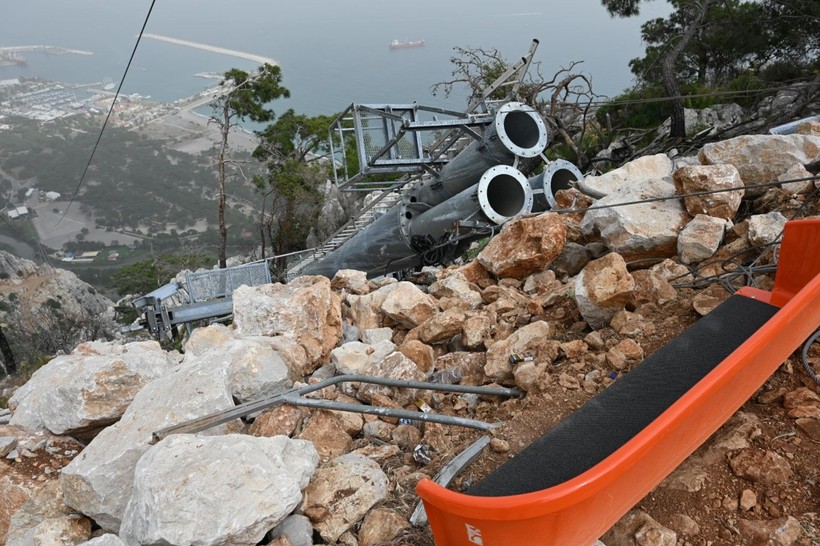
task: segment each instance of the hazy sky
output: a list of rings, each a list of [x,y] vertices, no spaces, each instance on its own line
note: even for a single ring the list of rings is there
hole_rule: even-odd
[[[418,0],[412,3],[377,0],[306,0],[301,2],[261,0],[157,0],[145,31],[271,57],[281,63],[286,84],[294,95],[287,105],[309,113],[326,113],[344,108],[349,102],[431,102],[429,86],[448,77],[453,66],[449,62],[454,46],[496,48],[512,61],[525,53],[532,37],[541,40],[537,57],[546,76],[572,61],[584,60],[581,69],[591,75],[597,92],[612,95],[632,85],[627,62],[644,51],[640,38],[640,23],[648,18],[665,15],[670,9],[666,1],[647,2],[639,19],[612,19],[598,0],[559,1],[555,0],[462,1]],[[94,57],[65,56],[57,58],[31,54],[22,74],[72,81],[99,81],[106,76],[118,82],[151,2],[147,0],[19,0],[4,6],[0,29],[0,46],[40,43],[91,50]],[[248,61],[154,41],[143,40],[125,84],[125,91],[147,93],[164,100],[185,96],[208,84],[193,74],[204,71],[222,72],[233,67],[251,69],[255,66]],[[412,50],[390,51],[386,44],[393,39],[424,39],[425,47]],[[17,75],[8,69],[0,69],[0,79]]]

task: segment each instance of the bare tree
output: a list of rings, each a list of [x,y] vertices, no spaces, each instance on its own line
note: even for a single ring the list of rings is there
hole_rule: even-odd
[[[533,62],[525,80],[519,85],[516,99],[535,107],[549,126],[551,134],[556,135],[574,155],[575,162],[584,168],[590,160],[583,148],[583,141],[592,124],[588,123],[594,101],[600,97],[593,90],[591,77],[577,69],[583,61],[573,61],[566,67],[562,67],[549,79],[543,76],[541,62]],[[437,83],[431,88],[434,95],[442,91],[448,97],[457,86],[467,86],[471,98],[479,97],[484,89],[507,70],[510,64],[497,49],[469,48],[456,47],[451,62],[454,66],[451,79]],[[489,98],[494,99],[505,99],[509,89],[503,85]]]
[[[289,90],[281,85],[282,75],[279,67],[264,63],[253,75],[238,69],[227,70],[222,81],[223,91],[211,104],[214,113],[209,120],[218,126],[221,136],[217,151],[218,186],[217,190],[219,242],[218,259],[220,269],[226,267],[226,252],[227,230],[225,219],[226,194],[225,189],[227,176],[226,167],[230,162],[227,153],[231,131],[246,119],[258,122],[268,122],[274,118],[274,112],[265,105],[277,98],[290,96]]]

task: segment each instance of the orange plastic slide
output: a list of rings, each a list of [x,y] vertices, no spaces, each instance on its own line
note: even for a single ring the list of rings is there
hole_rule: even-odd
[[[779,310],[716,366],[644,428],[594,466],[559,484],[532,492],[501,496],[484,496],[458,493],[442,487],[430,480],[418,483],[417,491],[423,502],[437,546],[584,546],[592,544],[723,424],[820,325],[820,219],[789,221],[784,231],[774,289],[770,292],[744,287],[737,294],[776,306]],[[538,473],[540,468],[527,468],[526,473]]]

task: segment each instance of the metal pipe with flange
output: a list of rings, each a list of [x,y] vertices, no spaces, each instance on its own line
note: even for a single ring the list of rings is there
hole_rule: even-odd
[[[341,269],[353,269],[364,271],[371,277],[452,258],[462,253],[470,242],[484,236],[496,226],[501,225],[517,215],[530,213],[533,203],[532,191],[525,176],[515,168],[505,165],[496,165],[483,173],[476,184],[469,186],[453,197],[416,214],[416,210],[396,205],[345,243],[342,247],[304,268],[302,274],[332,276]],[[479,230],[472,226],[464,232],[460,225],[483,226]]]
[[[406,190],[406,202],[432,207],[456,195],[476,183],[477,179],[488,169],[497,165],[512,165],[516,157],[531,158],[540,155],[548,144],[548,132],[546,124],[536,110],[526,104],[518,102],[507,102],[496,111],[494,122],[487,127],[480,139],[472,142],[441,169],[436,177],[416,185]]]
[[[558,191],[573,188],[573,182],[580,182],[584,178],[577,166],[566,160],[559,159],[548,163],[542,173],[529,179],[528,183],[532,189],[534,200],[532,211],[536,213],[550,210],[556,206],[555,195]]]

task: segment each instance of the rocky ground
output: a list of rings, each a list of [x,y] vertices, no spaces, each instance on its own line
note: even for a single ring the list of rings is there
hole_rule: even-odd
[[[172,435],[157,443],[153,431],[337,374],[354,373],[422,381],[434,378],[470,385],[515,386],[524,393],[519,399],[445,394],[352,384],[327,387],[312,397],[346,403],[427,411],[502,423],[481,456],[450,484],[456,491],[476,482],[639,363],[729,296],[729,287],[752,283],[765,290],[772,287],[777,238],[786,219],[820,215],[820,182],[811,179],[770,188],[745,188],[778,179],[812,178],[802,166],[820,156],[819,136],[796,135],[788,137],[743,137],[704,148],[698,158],[651,157],[633,162],[629,170],[584,180],[600,197],[596,202],[573,189],[558,195],[559,207],[582,207],[723,188],[729,192],[563,214],[551,213],[513,220],[470,263],[423,271],[410,280],[367,280],[362,272],[342,271],[333,279],[302,277],[289,283],[240,288],[234,294],[234,324],[199,328],[185,343],[183,353],[163,351],[156,342],[85,343],[41,368],[25,385],[7,390],[10,410],[0,412],[0,480],[0,535],[9,544],[236,544],[376,546],[380,544],[432,546],[430,530],[408,521],[418,500],[413,489],[483,434],[467,428],[283,405],[220,424],[199,435]],[[795,352],[719,431],[600,539],[607,545],[820,545],[820,392]],[[809,350],[808,363],[820,370],[820,343]]]

